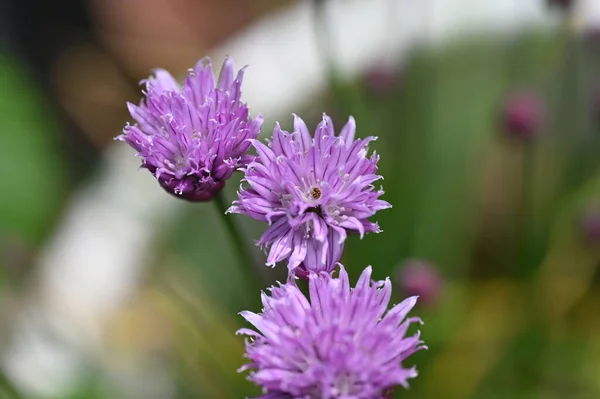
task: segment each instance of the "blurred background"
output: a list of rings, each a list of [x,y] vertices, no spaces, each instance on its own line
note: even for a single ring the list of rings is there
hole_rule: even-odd
[[[266,137],[277,120],[290,129],[294,111],[314,127],[325,110],[341,126],[350,114],[356,117],[359,136],[379,136],[371,148],[379,153],[386,199],[394,208],[376,215],[385,234],[349,238],[343,262],[354,277],[371,263],[376,278],[393,277],[396,301],[409,294],[422,296],[415,314],[424,318],[423,337],[430,349],[412,356],[421,373],[409,389],[396,392],[396,398],[600,398],[600,172],[600,0],[504,0],[492,2],[469,0],[193,0],[0,0],[0,398],[98,399],[109,398],[240,398],[260,393],[235,370],[242,364],[243,341],[233,333],[243,325],[239,310],[259,310],[259,287],[244,279],[213,204],[187,204],[164,193],[126,145],[112,141],[129,119],[125,101],[139,102],[141,81],[155,67],[166,68],[181,79],[197,59],[210,54],[218,65],[228,53],[241,65],[250,64],[242,89],[253,114],[264,114]],[[271,269],[261,266],[263,253],[254,247],[263,288],[284,277],[286,267]],[[231,216],[243,229],[249,248],[265,227],[239,216]],[[234,200],[239,174],[226,185],[228,199]]]

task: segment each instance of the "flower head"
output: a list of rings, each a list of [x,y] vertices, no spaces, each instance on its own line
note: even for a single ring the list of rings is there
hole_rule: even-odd
[[[332,271],[341,255],[348,232],[358,232],[361,237],[368,232],[380,232],[379,226],[367,220],[379,210],[389,208],[390,204],[377,198],[384,192],[374,188],[373,183],[381,178],[377,173],[378,156],[374,154],[367,158],[368,144],[376,138],[355,139],[355,120],[351,117],[338,136],[335,132],[332,120],[324,114],[322,122],[318,125],[313,139],[303,119],[295,116],[293,133],[285,132],[276,124],[272,139],[267,145],[255,140],[253,144],[258,153],[258,158],[247,166],[245,177],[247,184],[240,189],[238,198],[228,212],[240,213],[268,223],[269,227],[257,243],[269,249],[267,264],[272,265],[287,258],[290,272]]]
[[[264,388],[269,397],[282,398],[325,399],[345,398],[368,399],[383,399],[394,388],[399,385],[407,387],[409,379],[417,376],[416,368],[404,368],[402,362],[418,350],[425,348],[418,332],[412,336],[406,336],[407,330],[412,323],[422,323],[418,317],[405,318],[416,302],[416,297],[409,298],[387,311],[392,291],[390,280],[372,282],[371,277],[371,267],[367,267],[362,273],[355,287],[351,289],[348,276],[344,268],[340,265],[339,278],[327,273],[310,273],[309,278],[309,299],[301,292],[292,279],[286,284],[270,288],[271,295],[262,294],[263,310],[260,314],[247,311],[240,314],[257,329],[242,329],[237,332],[250,337],[246,342],[246,356],[250,362],[239,370],[252,370],[248,379]]]
[[[251,144],[246,140],[256,138],[262,125],[262,116],[250,119],[248,108],[241,100],[241,86],[245,69],[241,69],[235,78],[232,58],[225,59],[219,78],[216,83],[210,58],[203,58],[190,70],[182,88],[167,70],[157,69],[146,82],[145,98],[139,106],[129,103],[128,108],[136,124],[126,126],[122,135],[117,138],[126,142],[137,151],[142,160],[142,166],[154,174],[162,187],[170,193],[190,201],[206,201],[212,199],[223,187],[226,181],[236,169],[245,165],[254,158],[246,153]]]
[[[521,140],[527,140],[536,136],[539,132],[544,122],[545,116],[545,111],[543,101],[537,93],[529,91],[517,91],[510,94],[505,101],[502,118],[504,130],[513,138]]]

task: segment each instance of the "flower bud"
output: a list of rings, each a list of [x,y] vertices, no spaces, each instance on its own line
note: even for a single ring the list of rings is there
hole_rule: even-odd
[[[372,93],[377,94],[386,94],[394,90],[398,84],[399,76],[393,68],[382,64],[378,64],[368,69],[363,78],[367,90]]]
[[[545,113],[543,101],[535,92],[525,91],[518,91],[509,95],[505,101],[503,109],[502,120],[503,128],[506,133],[514,139],[526,140],[538,135],[545,119]]]
[[[397,271],[396,278],[396,282],[406,296],[418,296],[420,304],[434,304],[439,298],[443,290],[443,279],[438,270],[429,263],[423,260],[417,259],[409,259],[401,264]]]

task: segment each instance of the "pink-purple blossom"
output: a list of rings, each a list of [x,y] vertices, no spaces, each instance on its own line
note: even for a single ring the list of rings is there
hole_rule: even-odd
[[[270,289],[270,295],[262,293],[263,313],[245,312],[240,313],[255,329],[242,328],[237,333],[246,336],[246,356],[249,361],[240,371],[251,370],[248,379],[265,389],[263,398],[339,399],[343,398],[372,399],[386,398],[396,386],[408,387],[408,380],[417,376],[416,367],[404,367],[403,362],[411,355],[425,347],[418,331],[413,335],[406,335],[412,323],[422,323],[418,317],[406,317],[417,301],[417,297],[411,297],[387,310],[393,289],[390,280],[371,281],[371,267],[367,267],[362,273],[355,287],[351,289],[348,275],[341,264],[338,278],[329,273],[310,273],[309,278],[309,297],[307,298],[297,286],[294,279]]]
[[[505,100],[502,112],[502,121],[503,127],[508,136],[514,139],[521,140],[529,140],[537,136],[545,123],[545,109],[543,100],[538,93],[528,90],[513,91]]]
[[[358,233],[362,239],[364,233],[381,231],[378,224],[369,220],[377,211],[391,207],[388,202],[378,199],[383,192],[372,184],[383,177],[377,174],[378,154],[368,155],[368,144],[377,138],[355,139],[355,120],[351,117],[337,136],[332,120],[325,114],[312,137],[302,118],[295,116],[293,133],[288,133],[276,125],[271,141],[266,145],[256,140],[252,142],[258,154],[257,159],[245,168],[245,180],[232,207],[229,212],[244,214],[260,221],[266,222],[270,225],[257,243],[268,250],[267,265],[273,266],[278,262],[286,260],[291,274],[305,275],[310,272],[332,271],[341,256],[348,233]]]
[[[401,290],[404,295],[414,296],[418,296],[420,305],[435,305],[443,294],[444,288],[444,280],[438,269],[427,261],[418,259],[409,259],[402,263],[399,267],[396,273],[396,279],[397,285]]]
[[[218,194],[235,170],[246,165],[254,158],[246,153],[250,146],[248,139],[256,139],[263,122],[261,115],[251,120],[248,108],[241,100],[241,87],[245,68],[240,69],[235,78],[232,58],[226,58],[216,83],[211,60],[205,57],[199,61],[194,68],[190,69],[182,87],[168,71],[161,69],[154,70],[154,75],[145,80],[145,97],[139,105],[128,104],[129,111],[137,123],[125,127],[122,135],[117,138],[126,142],[137,151],[144,167],[154,174],[161,186],[168,192],[188,201],[208,201]]]

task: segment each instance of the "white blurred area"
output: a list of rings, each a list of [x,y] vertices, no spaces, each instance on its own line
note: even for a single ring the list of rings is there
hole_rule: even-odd
[[[57,229],[39,257],[39,275],[26,310],[22,312],[14,328],[12,344],[2,358],[7,373],[28,396],[45,397],[63,397],[78,383],[78,370],[88,357],[102,352],[104,326],[107,320],[134,291],[143,274],[146,256],[150,256],[155,238],[155,226],[167,223],[178,211],[179,202],[164,194],[147,172],[138,170],[139,162],[125,145],[116,142],[107,152],[97,179],[74,194]],[[424,42],[435,45],[451,38],[475,33],[514,34],[525,28],[551,26],[557,22],[558,15],[549,11],[544,0],[328,0],[326,7],[327,27],[335,53],[331,55],[343,76],[350,79],[365,71],[377,61],[399,62],[413,45]],[[312,1],[300,0],[286,9],[267,16],[228,41],[212,56],[218,61],[227,53],[235,58],[237,65],[248,64],[252,67],[246,75],[244,85],[245,100],[271,123],[277,118],[290,118],[292,111],[301,108],[326,87],[325,63],[320,54]],[[155,364],[147,370],[141,367],[141,375],[131,376],[136,381],[145,381],[140,389],[131,389],[131,398],[172,398],[168,375]],[[600,1],[589,0],[580,3],[575,19],[586,24],[600,20]],[[151,390],[142,375],[146,371],[152,375]]]

